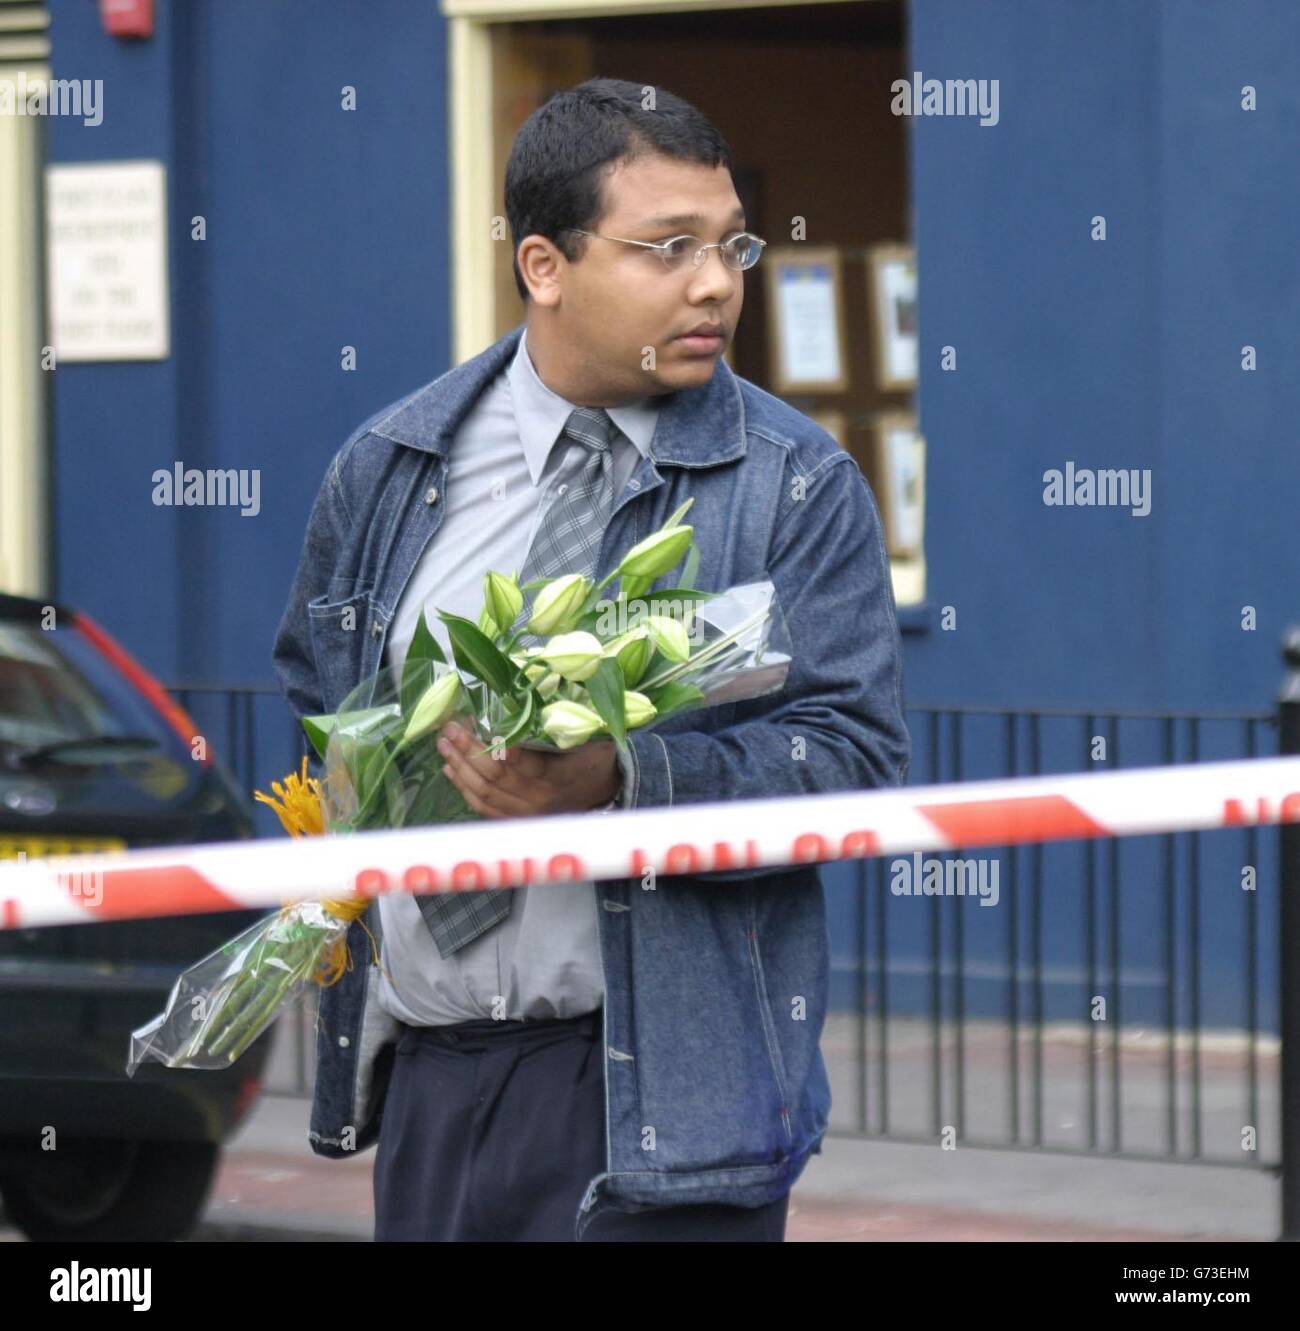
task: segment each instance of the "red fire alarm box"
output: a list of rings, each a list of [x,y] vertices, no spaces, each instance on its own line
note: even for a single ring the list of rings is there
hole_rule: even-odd
[[[154,9],[153,0],[99,0],[101,18],[106,32],[113,36],[145,38],[154,36]]]

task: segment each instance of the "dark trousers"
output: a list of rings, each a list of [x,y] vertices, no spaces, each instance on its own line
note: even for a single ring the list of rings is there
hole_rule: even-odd
[[[591,1179],[606,1168],[602,1013],[597,1012],[573,1019],[518,1022],[479,1020],[438,1027],[405,1027],[399,1041],[383,1111],[374,1175],[376,1241],[573,1241],[578,1206]],[[608,1210],[596,1216],[584,1230],[583,1241],[784,1241],[788,1195],[759,1208],[706,1204],[680,1205],[633,1213]]]

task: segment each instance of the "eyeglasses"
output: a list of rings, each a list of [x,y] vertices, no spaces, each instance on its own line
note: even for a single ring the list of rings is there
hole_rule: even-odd
[[[742,271],[753,267],[758,261],[767,242],[749,232],[738,233],[719,243],[706,244],[698,237],[687,235],[679,236],[660,243],[644,242],[594,233],[578,228],[565,228],[575,233],[635,245],[657,252],[668,270],[677,270],[683,267],[689,255],[693,267],[699,268],[704,262],[710,249],[718,248],[725,264],[735,270]]]

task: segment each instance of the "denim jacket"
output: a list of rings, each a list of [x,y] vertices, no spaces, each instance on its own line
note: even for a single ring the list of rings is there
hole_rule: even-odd
[[[629,736],[625,804],[646,807],[899,785],[906,779],[911,746],[903,715],[901,652],[889,566],[876,502],[854,459],[809,418],[734,373],[719,359],[709,383],[664,397],[650,450],[615,501],[596,568],[601,577],[688,498],[700,558],[697,584],[710,591],[769,577],[775,585],[794,646],[792,667],[781,692],[678,716]],[[575,1237],[606,1206],[626,1211],[695,1202],[759,1207],[789,1191],[829,1126],[830,1088],[820,1046],[828,997],[829,943],[819,871],[806,864],[598,883],[600,952],[604,971],[605,1169],[591,1180],[575,1215]],[[508,365],[524,328],[522,324],[475,357],[366,420],[333,456],[311,512],[300,561],[272,652],[278,680],[295,717],[332,711],[357,683],[380,668],[388,628],[417,560],[441,522],[449,451],[457,427],[483,388]],[[376,1143],[399,1026],[377,1003],[377,971],[369,938],[354,926],[349,937],[355,967],[319,997],[316,1077],[308,1141],[317,1154],[338,1159]],[[376,904],[363,919],[379,939]]]

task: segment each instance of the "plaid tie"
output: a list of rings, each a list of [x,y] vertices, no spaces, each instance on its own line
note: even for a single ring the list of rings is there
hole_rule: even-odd
[[[579,474],[545,511],[520,575],[520,582],[567,573],[592,574],[598,560],[601,542],[613,502],[613,469],[612,444],[619,430],[604,409],[578,407],[570,413],[561,436],[579,441],[590,451]],[[442,956],[446,958],[508,917],[517,888],[495,888],[475,891],[419,895],[414,898]]]

